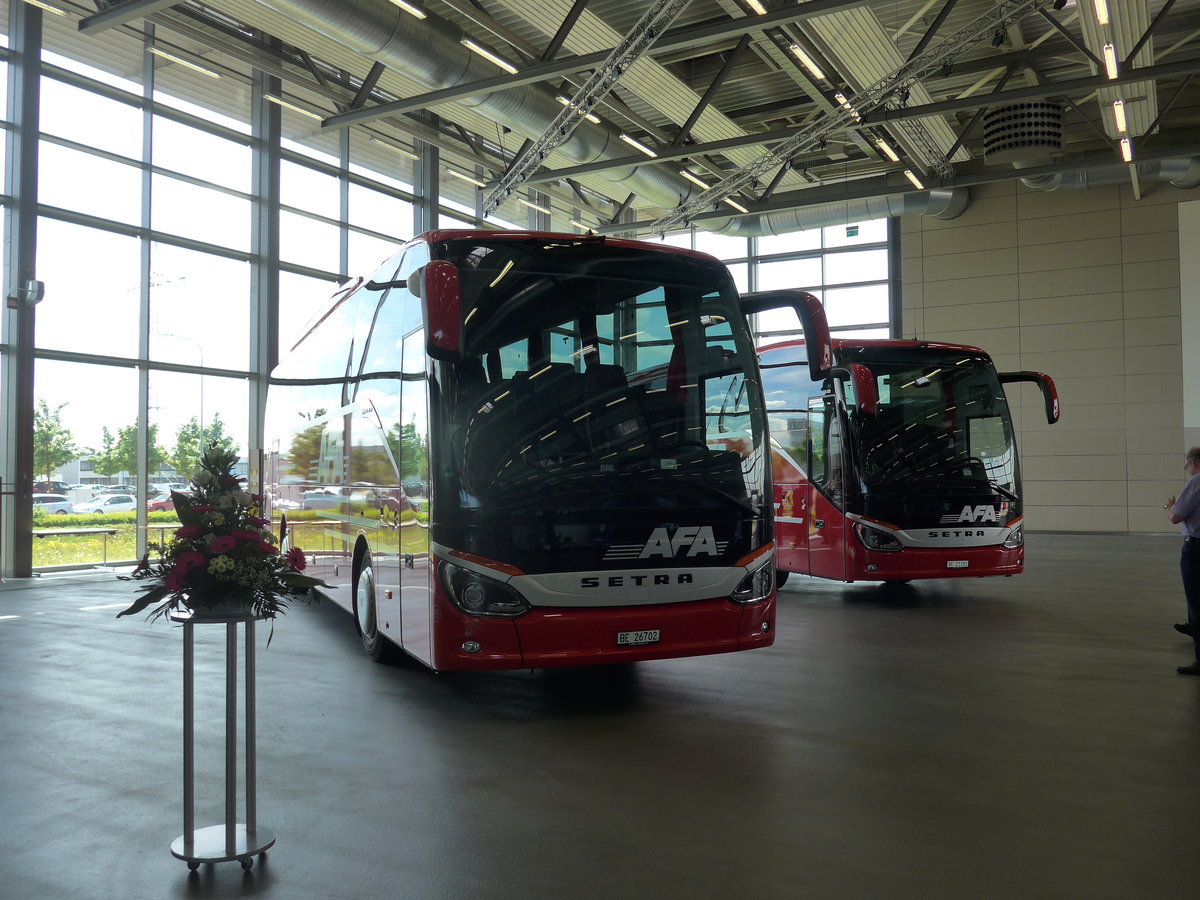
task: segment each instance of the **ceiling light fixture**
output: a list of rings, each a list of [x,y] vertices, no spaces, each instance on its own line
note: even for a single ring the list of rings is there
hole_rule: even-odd
[[[624,133],[620,133],[620,139],[636,149],[650,157],[654,158],[658,156],[657,152],[647,146],[634,138]]]
[[[319,121],[323,121],[324,116],[311,110],[298,105],[273,94],[264,94],[263,99],[282,107]]]
[[[877,139],[875,142],[880,151],[893,162],[900,162],[900,159],[893,148],[883,139]]]
[[[1108,25],[1110,20],[1107,0],[1093,0],[1094,9],[1097,22],[1100,26],[1104,26]]]
[[[849,101],[843,93],[835,92],[834,96],[836,100],[843,109],[850,113],[855,120],[860,120],[861,116]]]
[[[816,79],[824,81],[826,77],[824,73],[812,58],[798,45],[793,43],[789,45],[789,50]]]
[[[904,173],[905,177],[918,189],[924,190],[924,185],[912,170],[905,168]]]
[[[578,110],[579,106],[563,95],[556,96],[557,101],[566,107]],[[583,117],[594,124],[600,124],[600,118],[589,112],[584,112]]]
[[[449,167],[445,170],[448,175],[468,182],[480,187],[485,187],[487,183],[475,177]]]
[[[575,219],[570,219],[569,222],[572,225],[582,230],[587,231],[591,230],[590,226],[588,226],[582,222]]]
[[[463,37],[460,42],[464,46],[471,51],[484,58],[501,68],[510,74],[518,74],[518,69],[507,61],[468,38]]]
[[[176,63],[184,67],[205,75],[211,78],[218,79],[221,77],[220,73],[193,62],[157,47],[151,47],[147,48],[149,53],[165,60]]]
[[[722,200],[730,206],[742,213],[748,213],[748,209],[732,199],[732,198],[727,197]]]
[[[64,17],[68,15],[67,11],[41,0],[23,0],[26,3],[56,15]]]
[[[392,151],[407,157],[413,160],[419,160],[419,155],[395,143],[374,135],[368,135],[368,141],[378,144]]]
[[[1131,139],[1126,137],[1120,139],[1120,149],[1123,161],[1127,163],[1132,162],[1133,156],[1133,151]]]
[[[1118,132],[1123,134],[1128,131],[1124,104],[1121,99],[1116,99],[1112,105],[1115,126]]]
[[[1116,49],[1113,42],[1109,41],[1104,44],[1102,50],[1105,69],[1108,79],[1114,80],[1118,77],[1119,69],[1116,54]]]
[[[549,215],[552,211],[549,209],[522,198],[517,198],[518,202],[536,211]]]
[[[709,185],[700,178],[688,170],[686,169],[680,169],[679,174],[686,179],[704,189],[708,189]]]
[[[405,12],[418,19],[426,19],[426,13],[417,7],[403,0],[389,0],[396,6]]]
[[[766,15],[766,10],[763,6],[760,0],[746,0],[746,5],[754,12],[758,15]]]

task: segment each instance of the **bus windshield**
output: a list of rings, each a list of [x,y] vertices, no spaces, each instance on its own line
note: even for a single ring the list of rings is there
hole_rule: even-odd
[[[596,239],[488,241],[470,237],[434,245],[433,256],[453,262],[459,273],[463,327],[461,354],[447,366],[439,419],[450,454],[443,462],[457,495],[442,498],[443,507],[457,507],[457,517],[513,514],[562,516],[567,508],[576,521],[622,509],[715,507],[738,517],[760,514],[766,469],[761,396],[754,374],[754,356],[729,276],[720,265],[695,256],[650,251]]]
[[[1014,501],[1018,487],[1015,441],[1007,402],[990,359],[986,355],[950,349],[867,346],[842,349],[843,362],[865,364],[874,375],[879,395],[878,411],[868,416],[857,411],[848,385],[847,404],[852,426],[857,429],[861,456],[857,465],[865,493],[892,491],[912,484],[936,484],[950,487],[963,482],[982,484]]]

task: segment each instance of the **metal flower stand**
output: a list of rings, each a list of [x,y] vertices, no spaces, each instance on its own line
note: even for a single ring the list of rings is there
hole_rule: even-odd
[[[183,779],[184,833],[171,844],[171,854],[188,863],[189,870],[195,871],[201,863],[239,860],[243,869],[250,870],[255,855],[261,855],[275,843],[275,835],[268,829],[258,825],[256,818],[255,667],[254,621],[263,617],[251,613],[196,616],[187,611],[170,614],[169,619],[183,625]],[[194,627],[199,624],[224,624],[226,629],[225,802],[225,823],[196,830],[195,826],[194,693]],[[237,822],[237,683],[238,679],[237,630],[239,624],[244,625],[245,637],[244,652],[246,669],[244,682],[245,704],[245,823]]]

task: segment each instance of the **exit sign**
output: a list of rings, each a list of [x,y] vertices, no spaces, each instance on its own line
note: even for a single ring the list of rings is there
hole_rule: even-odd
[[[847,225],[846,228],[846,237],[857,237],[859,233],[859,225]]]

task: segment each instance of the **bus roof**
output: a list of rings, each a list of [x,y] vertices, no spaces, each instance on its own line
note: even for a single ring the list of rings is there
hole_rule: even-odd
[[[724,265],[711,254],[663,243],[619,238],[595,234],[572,234],[553,232],[476,229],[437,229],[415,236],[409,243],[420,241],[430,243],[451,240],[536,240],[582,243],[600,243],[620,247],[662,251],[717,262]]]
[[[963,344],[929,341],[897,339],[854,339],[832,338],[831,342],[835,352],[848,348],[869,347],[905,349],[915,349],[922,348],[975,353],[990,357],[988,353],[979,347]],[[758,347],[756,351],[759,355],[769,351],[792,347],[805,347],[804,338],[780,341]]]

